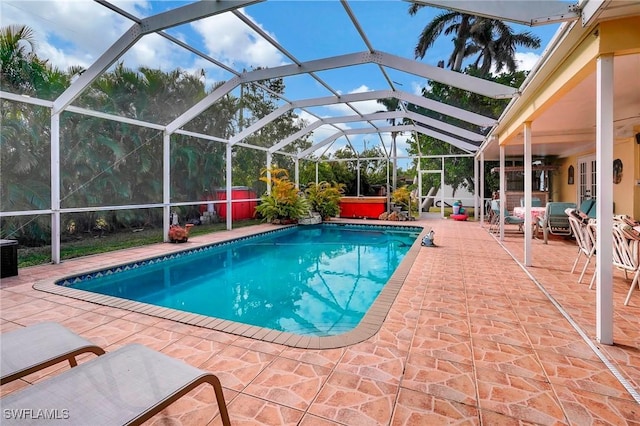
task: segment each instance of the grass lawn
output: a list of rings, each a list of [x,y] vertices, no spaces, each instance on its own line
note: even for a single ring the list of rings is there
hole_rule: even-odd
[[[70,237],[61,242],[61,259],[69,259],[134,247],[163,242],[162,228],[151,228],[141,230],[127,230],[119,232],[107,233],[101,236],[93,235],[87,233],[83,235]],[[51,263],[51,245],[46,246],[18,248],[18,268],[42,264]],[[191,229],[189,236],[195,236],[226,230],[226,222],[195,226]],[[259,224],[262,220],[245,220],[233,222],[233,227],[237,228]]]

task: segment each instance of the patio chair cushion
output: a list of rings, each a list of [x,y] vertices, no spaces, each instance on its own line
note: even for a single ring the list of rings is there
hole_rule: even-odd
[[[534,207],[542,207],[542,202],[540,198],[536,197],[532,197],[531,200],[531,206]],[[526,198],[522,197],[520,199],[520,206],[523,207],[524,207],[525,203],[525,199]]]
[[[568,216],[573,217],[578,220],[581,224],[587,224],[591,218],[588,215],[581,211],[577,209],[571,208],[567,208],[564,213]]]
[[[63,361],[68,360],[72,368],[77,365],[75,357],[84,353],[105,354],[104,350],[91,342],[79,336],[58,323],[45,322],[0,334],[0,384],[4,384],[20,378]]]
[[[568,217],[565,211],[568,209],[574,209],[577,207],[575,203],[569,202],[550,202],[546,204],[545,214],[539,218],[539,229],[543,230],[544,240],[544,244],[548,243],[548,234],[570,236],[571,234],[571,227],[569,223]]]
[[[586,215],[592,218],[596,218],[596,200],[592,199],[586,199],[581,202],[579,209],[579,211],[583,212]]]
[[[222,422],[225,426],[230,424],[220,382],[214,374],[196,368],[183,362],[139,344],[130,344],[73,368],[50,379],[42,381],[2,398],[1,402],[4,412],[15,413],[30,409],[49,410],[63,418],[64,425],[110,425],[141,424],[199,385],[205,383],[211,384],[214,389],[220,412]],[[4,416],[2,425],[21,424],[30,424],[23,419],[8,418]],[[42,424],[42,419],[28,419],[34,424]]]

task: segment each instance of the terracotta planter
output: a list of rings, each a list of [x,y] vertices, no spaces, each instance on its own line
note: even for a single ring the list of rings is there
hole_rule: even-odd
[[[181,227],[178,225],[171,225],[169,230],[168,235],[170,242],[177,243],[183,243],[188,241],[189,232],[193,224],[187,224],[185,228]]]

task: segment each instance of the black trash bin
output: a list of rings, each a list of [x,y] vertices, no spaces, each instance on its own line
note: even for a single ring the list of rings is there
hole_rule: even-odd
[[[0,278],[10,277],[18,275],[18,258],[17,254],[18,242],[15,240],[0,239]]]

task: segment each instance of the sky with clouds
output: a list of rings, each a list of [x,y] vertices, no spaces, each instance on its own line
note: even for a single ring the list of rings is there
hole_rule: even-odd
[[[293,59],[303,62],[327,57],[368,51],[367,42],[376,50],[407,58],[413,59],[415,45],[422,29],[440,10],[424,7],[414,17],[408,14],[409,2],[397,0],[357,0],[347,3],[364,31],[366,41],[353,25],[340,2],[335,0],[268,0],[240,9],[241,14],[286,51],[281,52],[233,14],[227,13],[167,29],[168,34],[195,47],[203,53],[238,71],[260,67],[272,67],[293,63]],[[33,29],[37,44],[35,50],[39,57],[48,59],[51,64],[63,69],[77,65],[88,67],[132,26],[132,22],[94,1],[84,0],[1,0],[0,5],[0,26],[26,25]],[[229,79],[233,75],[155,33],[145,36],[120,58],[129,69],[144,66],[168,71],[177,68],[193,72],[204,68],[207,83],[212,84]],[[341,94],[390,89],[388,84],[374,63],[342,69],[317,72],[318,78]],[[189,4],[185,1],[116,0],[111,3],[139,19]],[[307,76],[286,77],[287,99],[292,100],[332,95],[322,83]],[[542,38],[541,49],[517,51],[516,58],[522,69],[531,69],[558,27],[543,27],[531,28],[512,25],[515,32],[530,31]],[[420,77],[390,70],[389,76],[399,89],[419,94],[426,82]],[[451,39],[443,36],[433,46],[422,61],[431,65],[448,58],[451,51]],[[318,116],[355,114],[347,105],[339,104],[310,109]],[[375,101],[354,104],[365,114],[385,109]],[[314,131],[314,140],[322,140],[335,131],[325,127]],[[379,140],[377,135],[354,136],[351,141]],[[295,111],[308,121],[316,120],[313,116],[303,111]],[[400,154],[404,149],[406,136],[399,139]],[[352,128],[358,124],[348,123],[340,127]],[[389,144],[390,135],[384,135],[385,144]]]

